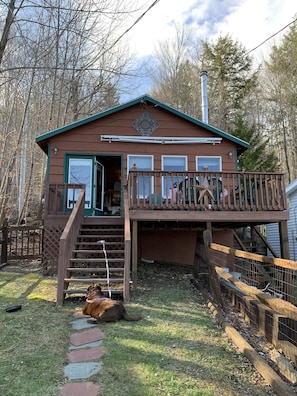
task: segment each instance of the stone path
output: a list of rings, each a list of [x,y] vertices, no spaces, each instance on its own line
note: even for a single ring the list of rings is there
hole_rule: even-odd
[[[88,381],[89,378],[100,371],[101,367],[100,359],[103,354],[103,350],[101,347],[101,342],[105,335],[101,332],[96,323],[92,324],[87,321],[91,319],[80,313],[75,312],[74,315],[74,319],[72,322],[72,326],[75,331],[70,338],[70,343],[68,355],[69,364],[64,367],[64,376],[72,381],[64,386],[61,391],[61,396],[80,396],[84,395],[93,396],[98,396],[99,389],[98,385]]]

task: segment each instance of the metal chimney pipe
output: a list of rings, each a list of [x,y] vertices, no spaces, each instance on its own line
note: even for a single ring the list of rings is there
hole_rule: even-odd
[[[202,106],[202,120],[203,122],[208,124],[208,104],[207,85],[207,71],[201,71],[200,75],[201,77],[201,88]]]

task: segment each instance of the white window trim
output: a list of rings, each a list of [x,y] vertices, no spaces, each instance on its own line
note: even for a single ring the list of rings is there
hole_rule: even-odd
[[[152,168],[151,170],[154,170],[154,156],[152,155],[133,154],[128,154],[127,157],[127,176],[128,174],[131,169],[130,167],[129,169],[130,158],[132,157],[147,158],[151,158]]]
[[[184,158],[185,160],[185,166],[186,164],[185,168],[187,169],[183,170],[180,171],[187,171],[188,169],[188,156],[184,155],[162,155],[161,160],[162,171],[163,169],[164,171],[164,159],[167,158]]]
[[[220,156],[206,156],[200,155],[195,157],[197,158],[195,159],[196,163],[196,171],[198,171],[198,159],[201,158],[215,158],[219,159],[219,170],[216,171],[221,172],[222,170],[222,157]],[[212,171],[210,170],[209,170],[210,172]]]

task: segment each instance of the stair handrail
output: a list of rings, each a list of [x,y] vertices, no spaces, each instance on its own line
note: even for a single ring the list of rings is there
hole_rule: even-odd
[[[80,227],[84,220],[85,202],[85,190],[83,189],[80,193],[77,201],[70,215],[63,232],[60,238],[59,245],[58,268],[58,280],[57,301],[57,305],[62,305],[64,298],[64,281],[69,264],[73,249],[74,249],[78,234],[79,234]]]
[[[124,284],[123,297],[124,301],[128,301],[130,297],[130,275],[131,253],[131,232],[130,227],[129,204],[129,198],[128,189],[126,185],[123,192],[124,198],[124,239],[125,243],[124,248],[125,253],[124,270]]]

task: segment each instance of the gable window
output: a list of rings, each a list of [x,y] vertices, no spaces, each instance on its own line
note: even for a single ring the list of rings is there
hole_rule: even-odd
[[[196,159],[196,170],[199,171],[208,170],[206,171],[214,172],[221,171],[222,169],[222,160],[220,156],[197,156]]]
[[[153,156],[143,155],[128,155],[128,170],[131,170],[135,165],[138,170],[142,171],[149,170],[153,170]],[[141,176],[138,178],[137,191],[137,196],[140,198],[146,198],[154,192],[153,181],[153,177],[145,176]]]
[[[187,156],[162,156],[162,171],[171,171],[173,174],[166,176],[162,176],[162,197],[170,197],[170,191],[175,188],[178,188],[178,186],[182,181],[183,177],[175,175],[174,174],[174,171],[187,171]]]

